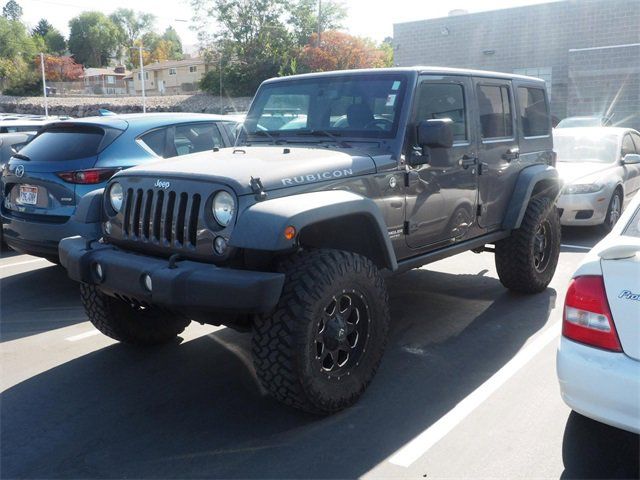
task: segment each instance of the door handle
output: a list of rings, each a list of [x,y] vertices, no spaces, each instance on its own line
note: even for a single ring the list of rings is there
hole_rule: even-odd
[[[502,156],[503,159],[509,162],[510,161],[519,158],[519,147],[515,147],[509,148],[506,153],[505,152]]]
[[[477,164],[477,157],[471,156],[464,154],[460,159],[458,163],[461,166],[465,169],[467,169],[471,166],[473,166]]]

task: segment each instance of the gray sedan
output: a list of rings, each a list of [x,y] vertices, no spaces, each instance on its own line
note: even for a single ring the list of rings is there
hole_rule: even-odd
[[[562,194],[557,203],[563,225],[584,226],[603,225],[604,230],[609,231],[618,220],[623,209],[640,188],[640,134],[633,129],[608,127],[594,127],[590,128],[564,128],[554,130],[554,149],[557,154],[557,168],[565,184]]]

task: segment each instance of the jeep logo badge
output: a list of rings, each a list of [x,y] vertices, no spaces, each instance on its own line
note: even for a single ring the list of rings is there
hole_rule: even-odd
[[[155,181],[154,187],[158,188],[167,189],[170,187],[170,182],[168,181],[163,181],[159,179]]]

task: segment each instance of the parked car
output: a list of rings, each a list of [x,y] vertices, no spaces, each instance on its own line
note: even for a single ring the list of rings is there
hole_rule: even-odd
[[[562,120],[554,127],[560,129],[565,128],[588,127],[597,127],[612,126],[612,118],[605,116],[575,116],[573,117],[568,117]]]
[[[565,183],[561,196],[558,201],[561,223],[565,225],[580,226],[602,225],[609,232],[618,220],[625,206],[640,188],[640,134],[632,129],[609,127],[588,127],[586,128],[568,128],[554,131],[554,149],[557,155],[557,169]]]
[[[4,201],[1,210],[5,242],[17,251],[44,257],[56,262],[58,257],[58,242],[65,237],[79,234],[96,238],[100,233],[96,226],[77,221],[75,214],[80,198],[103,187],[111,176],[119,170],[143,163],[228,146],[232,141],[224,124],[229,121],[222,116],[180,113],[155,113],[151,114],[134,114],[94,117],[78,120],[52,123],[43,128],[33,140],[11,158],[1,180]]]
[[[560,226],[555,204],[561,185],[555,168],[548,101],[544,80],[508,74],[458,69],[415,67],[407,68],[343,71],[284,77],[265,81],[257,92],[237,141],[242,147],[189,155],[183,162],[161,161],[116,173],[95,203],[85,196],[79,208],[87,222],[102,219],[101,243],[87,236],[67,238],[60,243],[60,260],[71,278],[82,283],[79,290],[90,320],[98,330],[119,341],[139,345],[174,341],[192,319],[253,332],[252,351],[258,377],[267,391],[285,404],[324,415],[353,405],[367,388],[383,356],[390,320],[384,275],[398,273],[468,250],[494,252],[498,275],[505,288],[529,294],[545,291],[554,274],[560,250]]]
[[[640,434],[640,206],[640,194],[638,194],[611,233],[595,246],[582,262],[574,274],[565,299],[563,325],[563,333],[557,353],[557,370],[562,398],[569,407],[581,414],[598,421]]]

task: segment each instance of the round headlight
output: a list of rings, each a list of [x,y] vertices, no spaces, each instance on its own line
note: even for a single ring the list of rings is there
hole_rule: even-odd
[[[216,221],[222,226],[224,227],[228,226],[232,219],[235,211],[235,201],[232,195],[225,191],[221,191],[216,194],[212,203],[212,212]]]
[[[122,207],[123,201],[123,189],[120,183],[114,182],[111,186],[109,190],[109,200],[112,208],[118,213]]]

